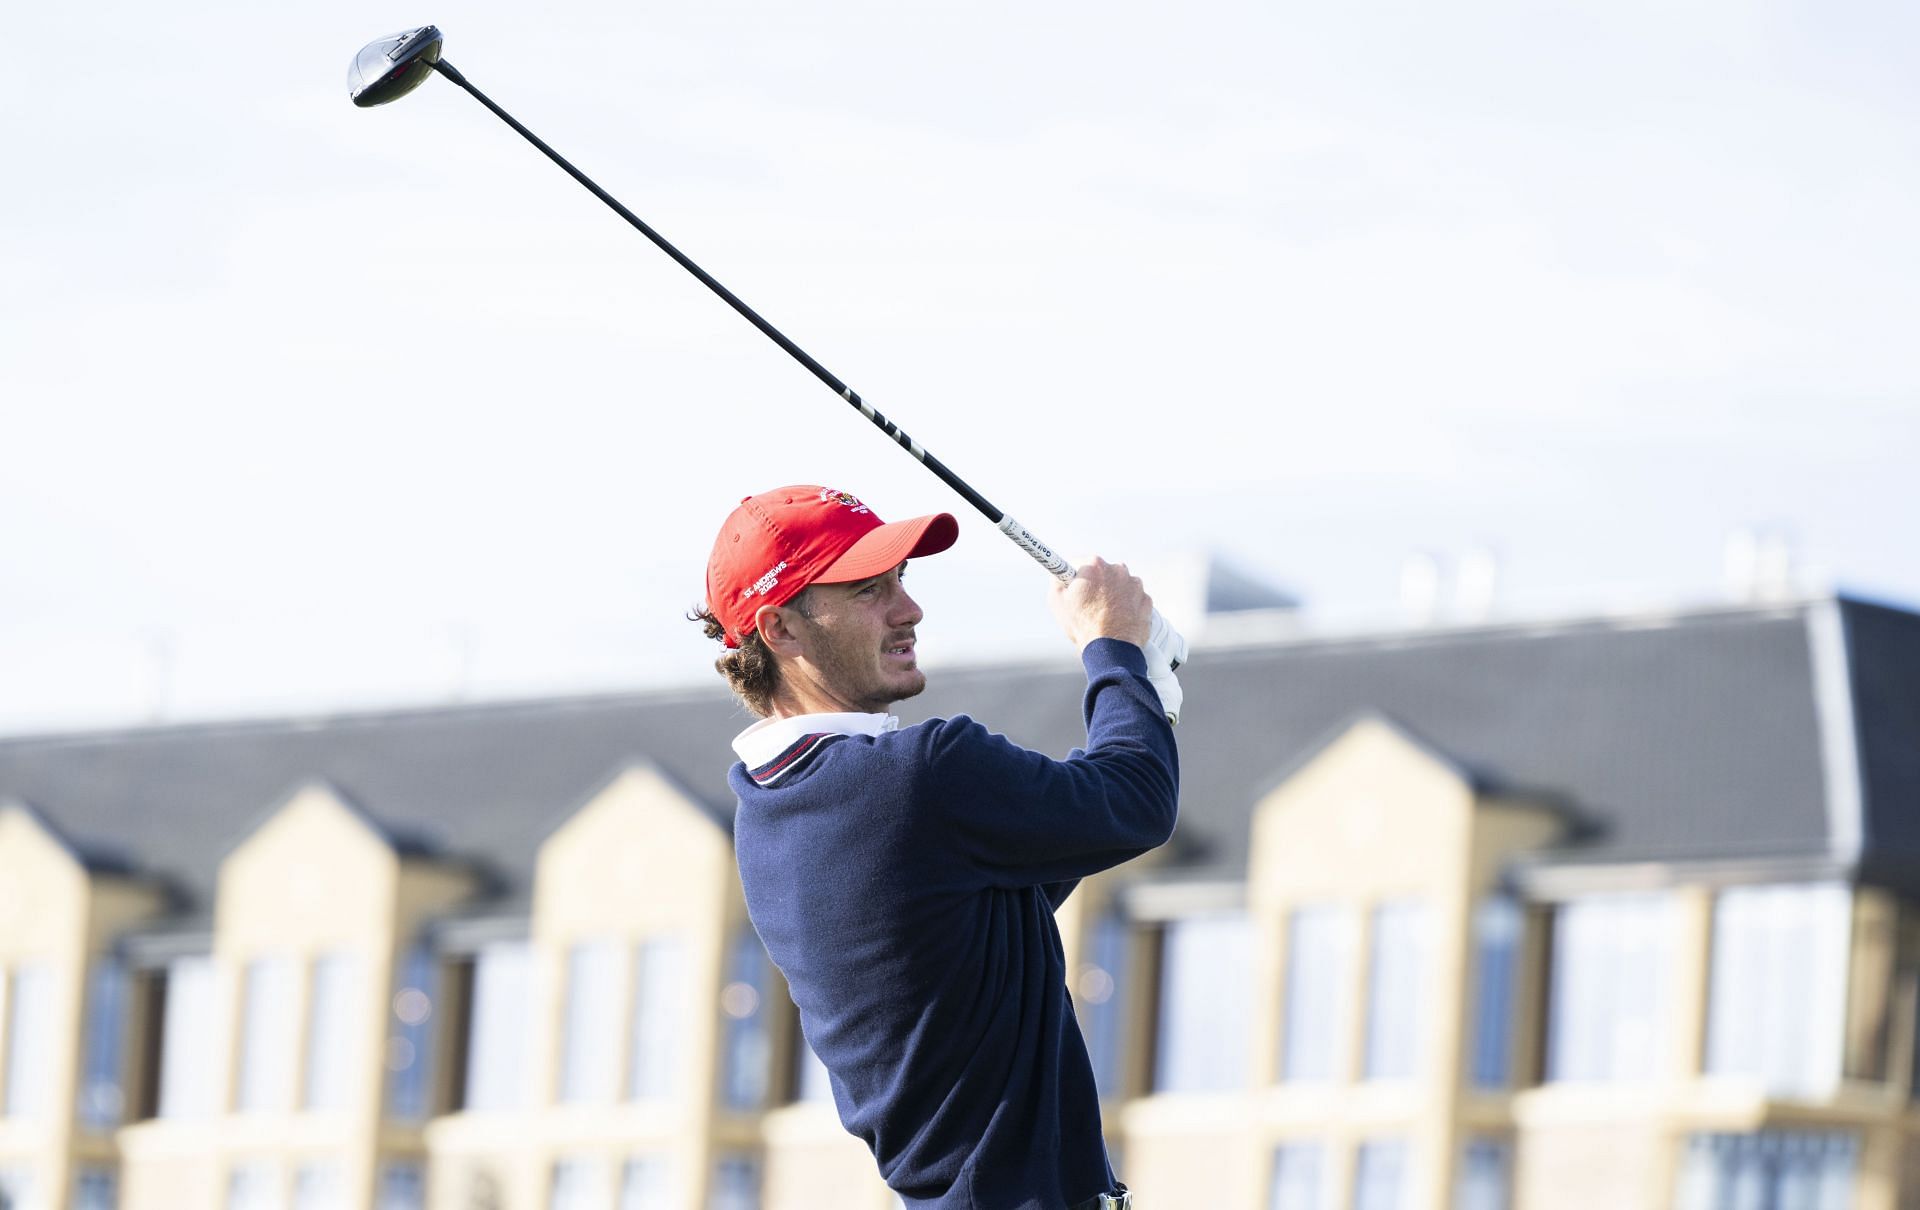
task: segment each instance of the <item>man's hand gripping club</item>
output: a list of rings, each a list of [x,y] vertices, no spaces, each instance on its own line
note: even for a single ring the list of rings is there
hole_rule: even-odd
[[[1149,679],[1158,694],[1168,720],[1177,724],[1183,700],[1182,690],[1172,668],[1174,652],[1164,651],[1153,630],[1154,607],[1139,578],[1131,574],[1124,564],[1109,563],[1097,557],[1077,569],[1073,579],[1055,584],[1050,594],[1050,606],[1068,637],[1079,650],[1097,638],[1114,638],[1138,645],[1145,654]],[[1167,634],[1181,647],[1177,655],[1184,660],[1184,641],[1168,627]]]

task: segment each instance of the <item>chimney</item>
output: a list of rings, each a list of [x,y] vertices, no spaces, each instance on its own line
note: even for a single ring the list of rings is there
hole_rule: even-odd
[[[1196,553],[1152,559],[1130,565],[1141,577],[1162,615],[1191,641],[1205,633],[1214,638],[1231,635],[1233,641],[1250,641],[1298,632],[1299,598],[1241,569],[1212,552]]]
[[[1456,618],[1462,622],[1475,623],[1488,621],[1494,610],[1500,566],[1497,553],[1488,546],[1476,546],[1468,549],[1460,558],[1455,571],[1453,605]]]
[[[1430,626],[1437,621],[1444,577],[1444,571],[1440,558],[1432,552],[1420,550],[1409,553],[1402,565],[1399,589],[1401,607],[1408,623],[1414,626]]]
[[[1797,561],[1792,535],[1781,525],[1750,525],[1737,528],[1729,533],[1723,549],[1723,578],[1726,591],[1733,600],[1743,603],[1779,602],[1791,598],[1796,591]]]

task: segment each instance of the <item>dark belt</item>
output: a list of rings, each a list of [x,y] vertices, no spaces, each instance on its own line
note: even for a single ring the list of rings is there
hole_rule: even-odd
[[[1100,1194],[1069,1207],[1068,1210],[1132,1210],[1131,1194],[1123,1183],[1112,1192]]]

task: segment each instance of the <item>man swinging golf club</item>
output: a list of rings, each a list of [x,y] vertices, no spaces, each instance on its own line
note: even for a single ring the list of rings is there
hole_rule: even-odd
[[[914,1210],[1093,1210],[1131,1205],[1106,1156],[1091,1065],[1070,1005],[1055,911],[1080,880],[1166,842],[1176,821],[1177,752],[1165,709],[1146,673],[1151,600],[1124,566],[1096,560],[1051,593],[1053,610],[1085,664],[1087,746],[1060,762],[1021,748],[964,715],[901,727],[889,708],[925,688],[914,645],[922,611],[903,584],[907,561],[945,551],[959,531],[948,513],[885,524],[855,496],[819,486],[790,486],[746,498],[721,527],[707,568],[706,607],[693,615],[727,648],[716,665],[760,720],[735,737],[736,852],[751,919],[799,1005],[804,1036],[827,1067],[841,1122],[870,1146],[885,1182]]]
[[[870,1145],[885,1179],[910,1206],[955,1210],[1093,1210],[1130,1205],[1106,1158],[1090,1065],[1067,999],[1061,943],[1052,914],[1080,879],[1165,842],[1175,822],[1178,762],[1169,723],[1179,717],[1185,643],[1123,567],[1097,561],[1075,570],[667,240],[479,90],[445,59],[440,29],[423,25],[363,46],[349,70],[349,96],[361,108],[397,101],[436,73],[468,92],[852,406],[1057,578],[1052,606],[1086,664],[1088,746],[1060,763],[1021,749],[964,716],[899,729],[887,708],[925,688],[913,641],[921,612],[901,584],[906,560],[943,551],[958,534],[946,513],[886,526],[852,495],[815,487],[788,487],[747,499],[725,523],[709,563],[706,607],[695,615],[729,649],[717,666],[762,721],[735,739],[736,848],[752,920],[799,1003],[806,1038],[828,1067],[842,1123]]]

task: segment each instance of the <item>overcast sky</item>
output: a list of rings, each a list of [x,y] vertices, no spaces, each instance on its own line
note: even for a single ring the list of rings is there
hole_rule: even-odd
[[[447,31],[446,58],[992,498],[1058,547],[1161,565],[1209,549],[1305,598],[1313,626],[1393,619],[1407,553],[1497,551],[1499,617],[1716,599],[1727,532],[1757,523],[1793,537],[1805,582],[1920,604],[1915,454],[1920,448],[1920,83],[1910,68],[1920,12],[1894,2],[1311,5],[1198,0],[1187,3],[452,4],[440,11],[351,2],[27,5],[12,13],[0,89],[0,731],[671,683],[708,677],[706,646],[678,615],[697,597],[710,536],[741,495],[794,480],[852,489],[886,517],[961,507],[929,475],[472,100],[442,79],[382,110],[349,105],[345,69],[362,43],[428,19]],[[1055,652],[1039,573],[980,519],[964,516],[962,544],[916,570],[926,662]]]

